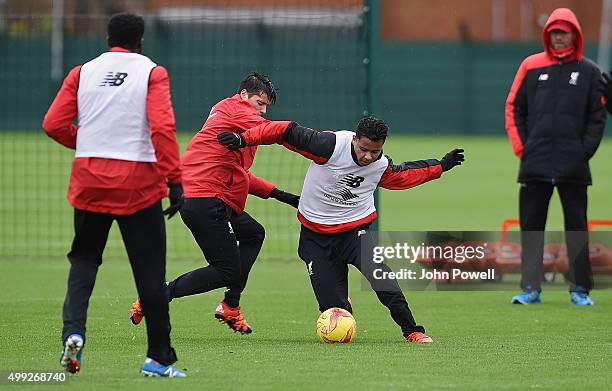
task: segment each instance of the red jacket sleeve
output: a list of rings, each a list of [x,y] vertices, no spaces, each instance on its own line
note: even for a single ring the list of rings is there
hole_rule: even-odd
[[[422,160],[424,161],[407,162],[397,165],[390,164],[383,174],[379,182],[379,186],[391,190],[402,190],[417,186],[431,180],[439,178],[443,172],[441,164],[436,160]]]
[[[249,171],[248,170],[249,184],[249,193],[258,197],[265,199],[269,198],[271,193],[276,187],[275,185],[268,181],[262,178],[256,176]]]
[[[522,159],[524,145],[524,141],[527,135],[526,131],[527,105],[525,87],[523,82],[527,72],[527,66],[524,60],[519,68],[515,77],[506,101],[505,109],[506,129],[507,134],[512,146],[515,155]]]
[[[288,121],[276,121],[262,124],[247,131],[242,134],[247,145],[260,145],[279,144],[290,150],[298,153],[318,164],[323,164],[330,158],[334,150],[335,144],[335,134],[332,132],[321,132],[311,129],[299,126],[297,123]]]
[[[78,127],[73,122],[77,115],[78,110],[77,101],[77,95],[81,66],[77,66],[70,71],[64,80],[62,85],[44,118],[42,126],[47,135],[59,143],[71,149],[76,149],[76,138]]]
[[[156,66],[150,74],[147,98],[147,116],[151,132],[151,138],[155,150],[157,161],[157,166],[161,173],[166,177],[166,181],[170,183],[181,183],[181,177],[179,148],[176,135],[175,118],[171,101],[169,76],[167,70],[161,66]]]
[[[269,122],[263,123],[246,131],[243,136],[248,146],[256,145],[283,144],[283,136],[288,126],[291,122],[289,121],[271,121]]]

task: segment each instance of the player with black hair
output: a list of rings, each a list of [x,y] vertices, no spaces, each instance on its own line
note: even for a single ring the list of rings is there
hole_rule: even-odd
[[[209,265],[184,274],[167,284],[167,294],[170,301],[175,298],[203,293],[217,288],[226,287],[225,296],[216,308],[215,317],[235,331],[245,334],[252,333],[252,328],[244,318],[239,305],[241,294],[246,285],[249,273],[261,249],[265,235],[264,227],[244,211],[247,195],[251,194],[265,199],[270,197],[297,208],[299,196],[282,191],[273,184],[252,174],[249,170],[253,162],[257,147],[246,148],[240,151],[230,152],[218,143],[216,138],[219,133],[230,131],[240,132],[269,121],[262,117],[276,100],[276,93],[273,83],[264,75],[252,71],[240,84],[236,94],[214,105],[202,129],[192,138],[182,159],[183,183],[185,190],[185,203],[180,212],[182,219],[191,231]],[[131,312],[132,323],[138,324],[146,313],[141,310],[139,300],[135,300]]]
[[[126,13],[114,14],[108,22],[107,31],[107,42],[109,47],[121,47],[137,53],[141,53],[144,31],[144,19],[137,15]]]
[[[365,137],[370,140],[376,142],[381,141],[385,141],[388,134],[388,126],[385,122],[372,116],[368,116],[363,118],[359,121],[355,132],[357,138]]]
[[[108,39],[109,51],[86,63],[71,70],[44,118],[43,127],[47,134],[61,144],[76,151],[71,174],[67,199],[74,208],[74,223],[75,235],[68,258],[71,264],[63,313],[62,352],[60,364],[70,373],[79,373],[85,340],[87,309],[111,225],[117,220],[121,232],[143,307],[149,315],[147,323],[148,351],[141,373],[149,376],[184,377],[184,373],[175,368],[176,354],[170,343],[170,325],[167,301],[165,297],[166,237],[163,213],[171,217],[179,210],[182,200],[181,172],[174,116],[171,100],[168,71],[141,54],[144,21],[140,16],[122,13],[113,15],[108,24]],[[169,194],[171,206],[162,212],[161,199]],[[71,123],[78,117],[78,126]]]
[[[245,90],[247,94],[247,100],[255,95],[260,96],[264,94],[267,98],[268,101],[265,108],[276,103],[277,96],[275,87],[269,78],[262,74],[255,72],[251,72],[240,83],[237,93],[240,94]],[[261,115],[266,114],[266,110],[262,111]]]
[[[376,271],[389,272],[388,266],[374,264],[372,257],[375,240],[368,231],[370,225],[377,217],[373,194],[378,186],[394,190],[407,189],[440,177],[442,173],[462,163],[464,158],[462,149],[455,149],[439,160],[434,159],[405,162],[396,166],[388,156],[383,155],[382,150],[388,134],[388,125],[383,121],[373,117],[366,117],[360,120],[355,131],[321,132],[301,126],[294,122],[278,121],[260,125],[240,134],[228,132],[219,134],[218,141],[232,150],[264,144],[280,144],[312,160],[305,178],[298,209],[298,218],[302,225],[300,235],[298,254],[306,263],[312,286],[321,312],[333,307],[344,308],[352,313],[352,307],[348,297],[348,264],[355,266],[370,283],[381,303],[389,309],[393,319],[401,328],[404,336],[408,342],[425,343],[432,342],[422,326],[417,325],[396,279],[378,279]]]

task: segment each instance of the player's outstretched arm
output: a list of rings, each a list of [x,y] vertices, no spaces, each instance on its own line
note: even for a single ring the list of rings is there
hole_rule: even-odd
[[[451,169],[456,166],[460,165],[464,162],[465,158],[463,152],[465,150],[458,148],[451,151],[444,156],[440,161],[443,171],[447,171]]]
[[[398,165],[393,164],[392,160],[387,156],[389,161],[389,165],[383,174],[378,186],[392,190],[402,190],[414,187],[432,180],[439,178],[443,172],[447,171],[458,165],[461,165],[464,160],[463,149],[455,149],[445,155],[441,160],[433,159],[414,161],[408,161]]]
[[[274,198],[280,202],[287,204],[297,209],[299,205],[300,196],[282,190],[277,188],[276,188],[270,193],[270,198]]]
[[[335,146],[336,137],[333,132],[323,131],[319,131],[304,127],[295,122],[277,121],[273,121],[255,127],[241,134],[232,132],[226,132],[220,133],[217,137],[219,142],[227,147],[231,150],[235,150],[249,146],[258,145],[279,144],[312,160],[320,164],[324,163],[332,156]]]
[[[248,171],[249,181],[249,193],[263,199],[273,198],[281,202],[292,206],[296,208],[298,207],[300,196],[281,190],[274,184],[262,178],[255,175]]]
[[[288,121],[269,121],[253,127],[242,133],[230,132],[223,132],[218,134],[217,138],[220,143],[231,150],[237,150],[245,147],[248,145],[260,145],[281,144],[283,136],[287,129],[292,123]]]
[[[248,171],[247,172],[249,179],[249,186],[248,193],[256,196],[263,199],[268,199],[271,195],[272,191],[276,188],[276,185],[270,182],[263,178],[259,177],[255,175],[252,172]]]

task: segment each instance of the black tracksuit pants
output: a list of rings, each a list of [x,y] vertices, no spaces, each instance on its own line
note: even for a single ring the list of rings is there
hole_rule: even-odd
[[[521,286],[523,290],[540,290],[543,271],[543,257],[544,233],[549,203],[555,185],[544,182],[527,182],[521,184],[519,199],[522,250],[522,258],[521,271],[522,275]],[[565,231],[569,262],[569,271],[567,275],[570,285],[570,290],[575,290],[577,285],[589,291],[594,287],[589,257],[587,217],[587,185],[561,183],[556,185],[560,198],[563,210]]]
[[[380,302],[388,308],[393,319],[401,328],[405,337],[414,331],[425,332],[423,327],[417,325],[399,285],[396,280],[375,280],[373,270],[378,269],[390,271],[389,267],[383,264],[374,264],[371,258],[373,253],[372,248],[376,244],[366,225],[346,232],[335,234],[320,234],[312,231],[302,225],[300,236],[298,252],[301,259],[305,262],[310,276],[311,284],[321,312],[333,307],[343,308],[352,313],[352,308],[348,301],[348,264],[352,265],[358,269],[368,281],[375,292]],[[369,254],[369,259],[363,259],[362,254]]]
[[[117,221],[127,252],[143,309],[146,314],[146,325],[148,340],[147,356],[166,365],[176,362],[176,355],[170,344],[170,326],[168,306],[163,286],[165,279],[166,255],[166,238],[165,225],[162,213],[161,200],[153,205],[130,215],[124,216],[96,213],[75,209],[74,216],[75,235],[68,258],[71,264],[68,280],[68,286],[63,309],[63,329],[62,340],[64,341],[72,334],[79,334],[85,337],[88,303],[93,290],[98,269],[102,262],[102,256],[113,221]]]
[[[231,308],[239,305],[240,296],[246,285],[249,273],[261,249],[265,236],[265,231],[262,225],[245,212],[238,214],[220,199],[211,197],[203,198],[187,198],[180,212],[183,221],[191,231],[209,265],[181,275],[168,285],[168,294],[169,300],[175,298],[207,292],[214,289],[226,287],[225,301]]]

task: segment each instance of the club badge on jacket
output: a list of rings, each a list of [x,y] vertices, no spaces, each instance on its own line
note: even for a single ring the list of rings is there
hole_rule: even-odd
[[[573,72],[570,74],[570,78],[569,83],[571,85],[577,85],[577,81],[579,76],[579,72]]]

